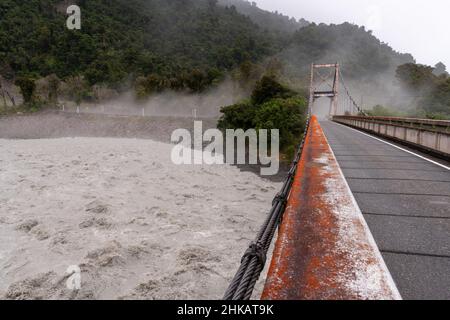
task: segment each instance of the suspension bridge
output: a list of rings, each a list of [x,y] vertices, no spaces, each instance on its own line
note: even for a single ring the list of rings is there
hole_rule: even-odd
[[[332,299],[450,299],[450,163],[450,121],[437,121],[421,119],[369,117],[355,100],[343,78],[341,67],[337,64],[312,64],[311,69],[309,115],[304,137],[283,188],[274,200],[272,208],[260,232],[243,257],[241,265],[224,298],[228,300],[252,299],[253,289],[265,266],[269,265],[265,281],[265,288],[261,298],[271,300]],[[317,117],[317,101],[329,98],[329,107],[325,117]],[[272,240],[277,235],[271,261],[267,263]]]

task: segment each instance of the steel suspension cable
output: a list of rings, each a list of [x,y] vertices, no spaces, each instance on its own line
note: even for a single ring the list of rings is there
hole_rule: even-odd
[[[272,207],[254,242],[252,242],[243,257],[239,268],[224,296],[223,300],[250,300],[257,282],[267,262],[267,255],[273,240],[275,233],[281,222],[286,206],[288,198],[302,154],[310,124],[311,114],[311,100],[308,110],[307,119],[303,136],[290,170],[281,190],[273,200]]]
[[[345,82],[341,70],[340,74],[340,78],[343,86],[347,95],[350,100],[351,104],[355,107],[357,111],[365,116],[367,116],[366,112],[357,104],[355,100],[350,93],[350,92]]]

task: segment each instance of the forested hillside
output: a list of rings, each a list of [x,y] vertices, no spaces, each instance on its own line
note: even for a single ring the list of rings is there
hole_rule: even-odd
[[[200,92],[221,82],[229,75],[242,86],[248,89],[265,74],[277,75],[286,83],[301,89],[307,85],[310,63],[315,62],[339,62],[350,85],[361,98],[365,97],[366,108],[380,103],[395,108],[398,102],[395,98],[398,92],[391,90],[397,86],[405,87],[396,76],[397,66],[416,63],[411,55],[398,53],[362,27],[346,23],[339,25],[315,24],[259,9],[254,3],[240,0],[49,0],[1,0],[0,5],[0,87],[2,78],[20,87],[25,100],[32,99],[35,86],[46,87],[49,101],[55,98],[60,88],[67,88],[66,96],[79,102],[94,97],[94,88],[105,88],[120,91],[133,89],[139,98],[167,89],[190,92]],[[82,29],[70,31],[65,27],[67,5],[77,3],[82,9]],[[440,113],[449,113],[446,84],[441,81],[435,86],[434,95],[438,97],[431,104]],[[430,71],[439,74],[444,65]]]
[[[413,100],[413,105],[417,107],[413,112],[423,117],[442,119],[450,119],[450,78],[442,63],[436,65],[435,68],[427,66],[410,63],[402,65],[397,68],[396,75],[404,90]]]
[[[234,6],[238,12],[249,17],[257,24],[262,28],[281,33],[287,34],[292,33],[309,24],[306,20],[302,19],[298,20],[294,18],[284,15],[278,12],[271,12],[258,8],[256,3],[254,2],[243,0],[218,0],[218,3],[223,6],[227,6],[229,7]]]
[[[82,0],[74,1],[82,8],[82,27],[80,31],[69,31],[65,26],[66,19],[64,1],[52,0],[1,0],[0,5],[0,52],[1,74],[8,78],[20,75],[39,77],[55,74],[61,79],[77,75],[84,75],[90,84],[101,83],[116,85],[120,83],[130,75],[138,76],[159,75],[162,86],[173,87],[187,87],[193,90],[198,90],[223,76],[224,72],[231,69],[248,60],[256,61],[275,52],[276,42],[270,36],[263,32],[248,18],[238,13],[233,9],[216,6],[215,1],[199,0],[98,0],[92,1]]]
[[[343,67],[348,77],[360,77],[364,75],[368,75],[372,76],[390,70],[394,72],[396,67],[402,64],[415,61],[410,54],[401,54],[394,51],[388,44],[383,43],[364,28],[349,23],[345,23],[340,25],[312,24],[297,31],[293,36],[289,46],[282,52],[281,57],[288,63],[288,68],[291,72],[304,74],[309,65],[305,65],[305,61],[320,63],[324,63],[339,62]]]

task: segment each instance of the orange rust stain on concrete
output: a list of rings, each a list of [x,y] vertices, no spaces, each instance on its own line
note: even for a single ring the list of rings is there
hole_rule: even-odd
[[[328,166],[327,162],[336,161],[317,120],[314,116],[307,136],[302,158],[299,164],[279,234],[266,285],[262,298],[263,300],[342,299],[363,299],[356,291],[352,291],[341,279],[351,278],[356,271],[354,257],[347,252],[337,249],[337,244],[339,240],[339,224],[336,214],[336,208],[342,202],[350,203],[349,197],[336,197],[331,204],[324,196],[329,192],[327,182],[331,178],[341,177],[338,169]],[[378,264],[377,259],[368,254],[371,246],[363,242],[359,244],[360,248],[355,245],[354,252],[365,250],[361,258],[365,264]],[[362,223],[355,229],[365,237],[365,230]],[[388,285],[379,291],[386,293],[386,297],[390,296]]]

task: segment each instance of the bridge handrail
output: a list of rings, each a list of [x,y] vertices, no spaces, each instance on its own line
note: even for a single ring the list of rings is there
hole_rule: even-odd
[[[380,117],[352,116],[334,116],[333,121],[373,134],[377,135],[383,138],[389,139],[420,151],[431,154],[436,157],[449,161],[450,159],[450,121],[408,118]]]
[[[339,119],[360,120],[386,124],[387,123],[394,125],[397,124],[404,126],[408,124],[412,127],[428,131],[436,131],[437,128],[439,132],[440,131],[450,131],[450,120],[437,120],[425,119],[413,118],[393,117],[371,116],[359,116],[341,115],[339,116],[334,116],[334,118]],[[444,130],[441,129],[444,128]]]

